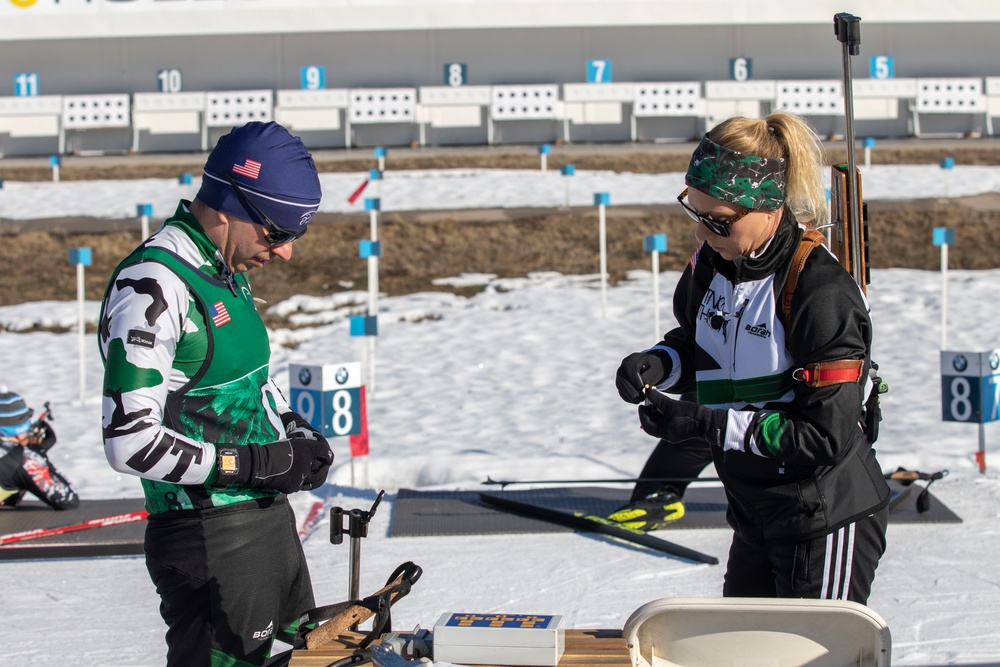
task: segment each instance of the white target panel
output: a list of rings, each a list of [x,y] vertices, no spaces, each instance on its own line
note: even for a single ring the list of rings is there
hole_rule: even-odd
[[[63,107],[62,120],[64,129],[128,128],[131,122],[130,99],[127,94],[110,94],[106,95],[75,95],[63,97]]]
[[[705,81],[705,99],[710,100],[736,100],[771,101],[775,98],[776,82],[772,80],[750,80],[740,81],[727,80],[723,81]]]
[[[354,89],[350,91],[350,102],[349,113],[350,121],[355,124],[398,123],[414,123],[416,118],[416,88],[390,88],[388,89]]]
[[[249,90],[247,91],[207,92],[205,103],[205,124],[209,127],[229,127],[243,124],[254,121],[267,122],[272,121],[273,107],[273,92],[269,90]]]
[[[55,95],[50,96],[24,96],[0,97],[0,134],[8,134],[13,137],[59,136],[59,120],[62,114],[62,97]]]
[[[491,102],[491,88],[487,86],[425,86],[419,88],[419,96],[420,104],[427,106],[469,106],[473,105],[488,106]]]
[[[982,80],[977,78],[959,78],[925,79],[917,79],[917,93],[915,105],[915,110],[920,113],[951,113],[984,112],[986,108]]]
[[[637,117],[667,117],[700,116],[704,114],[704,101],[701,95],[701,82],[664,82],[662,83],[643,83],[635,84],[635,92],[633,102],[633,114]]]
[[[572,84],[568,83],[563,85],[563,102],[579,102],[583,103],[594,102],[608,102],[629,103],[634,100],[634,84],[628,83]]]
[[[560,110],[558,84],[536,84],[532,85],[508,85],[492,86],[492,93],[491,113],[494,120],[551,119],[558,119]]]
[[[776,87],[776,94],[774,102],[774,109],[787,111],[805,116],[816,115],[840,115],[844,113],[843,84],[840,80],[799,80],[797,81],[778,81]]]

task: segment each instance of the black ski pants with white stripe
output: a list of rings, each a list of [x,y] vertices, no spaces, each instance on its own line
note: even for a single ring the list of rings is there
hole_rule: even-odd
[[[800,598],[849,600],[863,604],[867,602],[879,560],[885,550],[888,509],[883,509],[870,516],[848,525],[828,535],[810,540],[755,548],[735,534],[730,549],[723,589],[724,597]]]

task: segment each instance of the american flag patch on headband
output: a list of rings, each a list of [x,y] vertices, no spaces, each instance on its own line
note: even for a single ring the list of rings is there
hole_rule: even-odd
[[[224,304],[220,301],[210,307],[210,315],[216,328],[220,327],[230,322],[231,318]]]
[[[244,165],[234,164],[232,168],[233,172],[240,174],[252,179],[258,179],[261,167],[261,163],[250,159],[246,159]]]

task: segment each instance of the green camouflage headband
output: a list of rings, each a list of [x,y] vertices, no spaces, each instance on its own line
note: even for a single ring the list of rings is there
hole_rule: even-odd
[[[692,155],[685,179],[686,184],[715,198],[750,209],[761,210],[775,210],[783,204],[785,197],[785,160],[781,158],[766,158],[749,155],[724,147],[712,141],[706,134]]]

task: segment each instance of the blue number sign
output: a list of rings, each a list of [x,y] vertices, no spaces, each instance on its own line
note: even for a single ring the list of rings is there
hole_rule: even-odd
[[[953,421],[972,423],[982,423],[1000,420],[1000,350],[992,350],[987,352],[961,352],[941,351],[942,395],[942,420]]]
[[[39,95],[39,77],[37,73],[32,72],[30,73],[18,73],[14,75],[14,96],[35,96]]]
[[[451,87],[461,87],[467,83],[467,68],[466,64],[460,63],[446,63],[444,66],[444,85]]]
[[[337,437],[355,435],[361,432],[362,420],[360,394],[360,362],[351,362],[342,364],[316,365],[289,364],[291,407],[326,437]]]
[[[587,61],[586,79],[587,83],[610,83],[612,80],[612,61],[604,59],[592,60]]]
[[[895,74],[894,67],[894,57],[887,55],[876,55],[870,57],[870,77],[874,79],[887,79],[894,78]]]
[[[317,90],[326,89],[325,66],[305,66],[301,68],[300,77],[301,89],[306,90]]]
[[[729,74],[731,80],[740,82],[752,79],[752,59],[743,56],[729,59]]]

